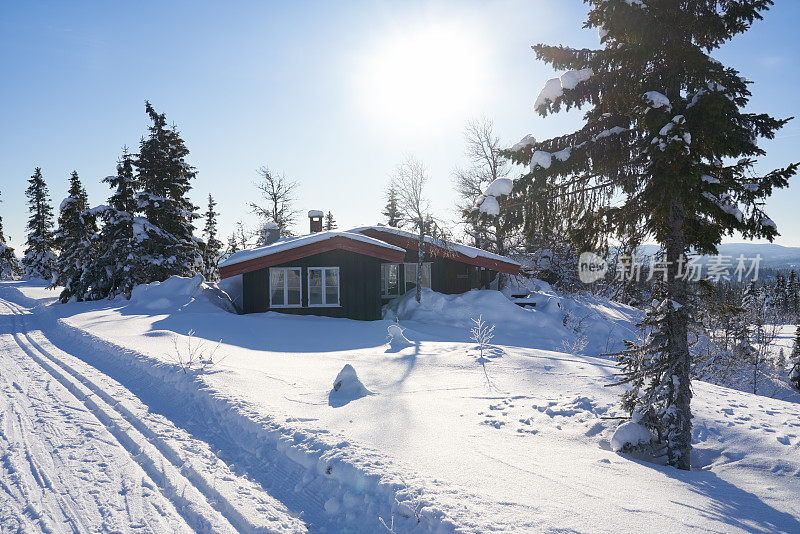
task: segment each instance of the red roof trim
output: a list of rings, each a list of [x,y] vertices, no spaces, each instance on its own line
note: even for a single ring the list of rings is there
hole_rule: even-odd
[[[220,278],[225,278],[292,261],[331,250],[343,250],[378,258],[390,262],[399,263],[403,261],[404,252],[340,236],[336,236],[331,238],[275,253],[248,260],[234,264],[220,267]]]
[[[426,243],[426,252],[436,256],[447,258],[455,261],[488,269],[512,275],[517,275],[520,269],[519,265],[481,256],[471,257],[455,250],[448,250],[430,243]],[[368,228],[359,232],[362,234],[405,249],[409,251],[418,251],[418,240],[403,236],[390,232],[386,232],[373,228]]]

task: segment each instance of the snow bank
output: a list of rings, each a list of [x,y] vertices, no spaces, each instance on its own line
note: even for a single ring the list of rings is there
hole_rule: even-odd
[[[226,292],[211,284],[206,283],[203,276],[199,274],[192,278],[173,276],[162,282],[155,282],[148,284],[142,284],[133,288],[130,299],[126,307],[129,311],[140,310],[147,313],[160,312],[168,313],[191,306],[195,307],[210,304],[232,313],[236,313],[236,308],[231,298]]]
[[[619,426],[614,433],[611,440],[611,448],[616,452],[624,451],[630,448],[649,443],[653,439],[649,430],[643,426],[633,421],[627,421]]]
[[[438,324],[442,323],[466,328],[472,326],[472,319],[481,314],[486,322],[510,327],[527,328],[546,325],[539,319],[543,314],[533,313],[513,303],[501,292],[492,290],[472,290],[462,294],[448,295],[435,292],[428,288],[423,288],[421,302],[417,304],[414,291],[409,292],[392,303],[389,308],[400,321],[407,320]]]

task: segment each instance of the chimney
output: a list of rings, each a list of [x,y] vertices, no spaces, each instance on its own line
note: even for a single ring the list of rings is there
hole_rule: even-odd
[[[310,224],[310,233],[322,232],[323,227],[322,222],[324,215],[323,211],[315,210],[310,210],[308,213]]]
[[[268,245],[273,243],[277,241],[280,237],[280,231],[278,225],[273,222],[269,222],[264,225],[263,230],[263,244]]]

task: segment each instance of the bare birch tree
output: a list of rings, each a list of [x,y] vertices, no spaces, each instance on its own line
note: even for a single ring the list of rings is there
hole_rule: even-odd
[[[472,165],[466,169],[455,169],[454,174],[454,185],[459,198],[457,205],[460,213],[466,213],[470,211],[489,184],[508,175],[511,169],[506,159],[501,156],[501,141],[494,133],[493,121],[486,119],[468,121],[465,131],[466,150],[465,154]],[[465,221],[466,232],[476,247],[488,249],[505,256],[509,251],[508,225],[504,224],[503,217],[507,210],[501,209],[498,215],[489,217],[489,225],[484,224],[485,220],[480,220],[474,217],[467,217]],[[499,273],[499,289],[504,286],[503,274]]]
[[[399,209],[405,220],[409,221],[418,231],[418,256],[416,274],[416,301],[421,302],[422,273],[426,232],[429,226],[426,222],[430,207],[429,202],[425,196],[424,189],[428,180],[426,168],[421,162],[409,156],[405,161],[398,166],[392,178],[392,185],[396,191]]]
[[[279,228],[281,237],[292,236],[291,229],[299,212],[293,208],[294,192],[298,186],[298,182],[288,180],[284,174],[276,174],[264,166],[258,169],[259,179],[255,184],[256,188],[260,191],[263,198],[266,202],[266,207],[253,202],[249,204],[253,212],[260,216],[267,223],[274,222]],[[265,243],[265,234],[262,230],[259,237],[260,244]]]

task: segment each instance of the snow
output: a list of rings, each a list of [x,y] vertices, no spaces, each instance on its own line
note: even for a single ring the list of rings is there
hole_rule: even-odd
[[[586,68],[579,70],[571,70],[561,75],[560,82],[562,89],[572,90],[580,83],[584,82],[591,78],[593,72],[591,68]]]
[[[57,294],[31,282],[0,282],[0,321],[9,328],[0,333],[1,401],[0,525],[5,530],[149,531],[166,532],[198,530],[202,519],[212,531],[379,532],[394,518],[395,532],[679,532],[795,532],[799,531],[800,409],[796,400],[780,401],[694,381],[692,472],[646,463],[612,449],[619,424],[619,388],[608,388],[618,368],[607,358],[597,357],[609,337],[611,350],[641,316],[635,310],[597,297],[558,295],[542,282],[530,287],[532,307],[521,308],[487,291],[455,296],[424,294],[422,307],[406,303],[407,316],[398,323],[412,343],[396,351],[385,344],[390,321],[369,322],[268,313],[237,316],[197,301],[149,314],[122,301],[49,305]],[[192,328],[201,342],[218,343],[225,359],[209,373],[182,374],[168,356],[175,341],[183,347]],[[479,314],[496,324],[495,353],[478,364],[464,323]],[[328,402],[336,377],[348,363],[372,393],[335,408]],[[567,316],[581,319],[590,341],[585,355],[556,348],[574,328]],[[459,313],[435,314],[440,299],[450,299]],[[143,446],[136,456],[131,444]],[[189,288],[173,288],[187,296]]]
[[[365,236],[355,231],[323,231],[297,237],[287,237],[270,244],[241,251],[234,254],[220,263],[219,267],[232,265],[253,259],[266,256],[299,247],[323,241],[337,237],[341,237],[390,249],[400,251],[404,251],[401,248],[391,245],[379,240]]]
[[[763,217],[760,219],[760,223],[762,227],[769,227],[777,231],[777,226],[775,222],[771,219],[768,217]]]
[[[668,98],[663,94],[657,91],[649,91],[644,94],[645,98],[649,101],[651,108],[656,109],[663,107],[667,108],[668,110],[671,109],[671,104]]]
[[[701,180],[707,183],[712,184],[719,184],[720,182],[718,178],[708,175],[701,175]]]
[[[527,134],[518,142],[512,146],[509,150],[513,152],[517,152],[535,144],[537,139],[531,134]]]
[[[552,78],[548,80],[535,101],[534,109],[538,110],[549,102],[554,102],[563,95],[564,90],[572,90],[579,84],[588,80],[593,74],[592,68],[583,68],[585,69],[567,71],[558,78]]]
[[[534,109],[537,110],[549,102],[554,102],[563,95],[563,91],[560,78],[552,78],[547,81],[537,97],[537,98],[534,104]]]
[[[499,204],[497,200],[494,196],[487,196],[479,203],[479,208],[480,212],[492,216],[500,216],[500,208]]]
[[[626,421],[615,430],[611,440],[611,449],[614,451],[621,451],[627,448],[649,443],[652,439],[652,435],[647,428],[633,421]]]
[[[513,180],[506,178],[497,178],[489,184],[484,193],[484,195],[497,197],[503,195],[508,195],[512,192],[513,188]]]
[[[352,365],[348,363],[342,369],[336,377],[333,383],[333,387],[329,395],[329,404],[334,407],[342,407],[350,402],[372,394],[359,379],[355,370]]]
[[[559,151],[552,153],[552,156],[556,159],[563,162],[568,160],[571,154],[572,147],[567,147]]]
[[[308,216],[309,218],[316,217],[324,217],[324,213],[322,211],[318,210],[311,210],[309,211],[308,212]]]
[[[542,151],[535,151],[532,155],[530,166],[531,170],[535,170],[537,166],[547,170],[551,166],[552,162],[552,155],[550,152]]]
[[[514,265],[520,265],[515,260],[474,247],[458,243],[451,242],[426,236],[424,242],[441,247],[445,247],[471,258],[480,257],[500,261]],[[374,226],[361,226],[347,231],[358,234],[369,229],[392,234],[416,240],[418,239],[418,235],[401,229],[384,225],[378,225]]]

